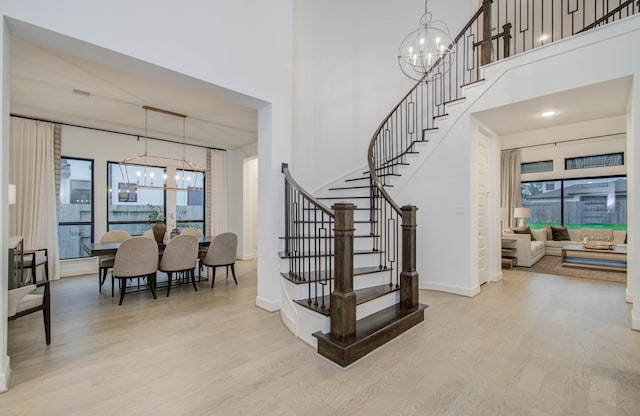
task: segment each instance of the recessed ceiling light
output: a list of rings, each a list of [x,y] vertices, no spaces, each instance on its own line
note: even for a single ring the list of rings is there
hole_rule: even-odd
[[[539,115],[542,117],[551,117],[557,114],[557,112],[555,111],[546,111],[542,113]]]

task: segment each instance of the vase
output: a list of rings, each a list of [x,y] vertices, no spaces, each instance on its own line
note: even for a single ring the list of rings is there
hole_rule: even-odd
[[[166,229],[166,225],[162,222],[157,221],[154,225],[152,229],[153,231],[155,241],[159,244],[163,243],[165,233]]]
[[[177,228],[175,228],[171,231],[170,236],[171,240],[172,239],[180,234],[180,233]]]

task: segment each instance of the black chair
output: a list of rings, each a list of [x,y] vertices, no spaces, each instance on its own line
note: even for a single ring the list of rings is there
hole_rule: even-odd
[[[44,281],[16,288],[8,291],[8,320],[11,321],[35,312],[42,311],[44,324],[46,345],[50,345],[51,339],[50,302],[50,296],[49,279]],[[44,287],[43,293],[32,293],[39,287]]]
[[[25,271],[30,270],[32,278],[32,282],[34,284],[40,280],[37,277],[37,268],[42,265],[44,268],[44,280],[49,280],[48,271],[48,248],[43,249],[25,250],[23,254],[23,263]]]

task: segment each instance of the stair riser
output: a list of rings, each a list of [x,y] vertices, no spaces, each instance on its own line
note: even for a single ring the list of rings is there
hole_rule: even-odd
[[[305,210],[300,214],[295,214],[299,216],[297,219],[306,221],[311,220],[315,221],[319,221],[322,219],[322,215],[320,213],[313,210]],[[354,211],[354,221],[367,221],[371,219],[371,214],[369,209],[359,209]],[[363,208],[367,208],[371,205],[368,200],[361,200],[359,204],[356,205]]]
[[[287,283],[292,287],[289,290],[290,296],[292,300],[296,300],[307,299],[311,297],[319,296],[323,295],[321,284],[311,284],[311,290],[309,293],[309,285],[305,283],[297,284],[290,282]],[[378,272],[380,273],[375,273],[357,276],[354,277],[354,290],[356,290],[389,283],[389,272]],[[327,284],[324,289],[325,289],[324,295],[330,294],[328,293],[329,288]],[[334,283],[332,282],[331,287],[333,291],[334,288]]]
[[[299,234],[307,236],[321,236],[325,235],[330,229],[328,224],[314,223],[301,223],[297,224],[294,224],[294,228],[290,231],[293,233]],[[354,235],[367,235],[371,233],[371,223],[356,222],[354,225]]]
[[[324,191],[318,194],[318,197],[325,197],[346,198],[356,196],[364,196],[368,197],[370,194],[370,188],[358,188],[356,189],[333,189]],[[368,185],[364,181],[354,186]],[[363,201],[365,200],[359,199],[357,201]],[[344,185],[349,186],[349,183]],[[330,202],[333,203],[332,199]]]
[[[356,306],[356,320],[359,320],[363,318],[395,304],[400,302],[400,298],[399,296],[400,292],[398,291],[394,291],[378,298],[372,300]]]
[[[380,255],[373,253],[371,254],[362,254],[354,256],[354,268],[375,266],[380,264]],[[310,268],[311,271],[326,269],[324,260],[324,256],[320,261],[316,262],[313,258],[309,267],[309,262],[305,260],[305,270]],[[290,262],[287,258],[281,260],[280,272],[289,273]],[[333,258],[329,256],[328,260],[331,267],[333,267]]]
[[[314,252],[318,251],[322,252],[326,251],[325,248],[325,239],[321,239],[319,242],[315,239],[306,239],[302,248],[301,246],[299,250],[306,252]],[[369,250],[373,249],[374,237],[364,237],[360,238],[354,238],[354,250]],[[280,251],[285,251],[285,243],[283,239],[280,246]],[[333,244],[330,241],[329,244]]]

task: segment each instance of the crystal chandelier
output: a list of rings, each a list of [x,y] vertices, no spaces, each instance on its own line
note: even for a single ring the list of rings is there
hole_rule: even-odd
[[[120,171],[123,179],[137,189],[159,189],[181,191],[200,191],[202,184],[197,183],[199,177],[204,178],[205,169],[186,159],[186,115],[166,110],[148,106],[143,106],[145,113],[144,153],[136,156],[125,159],[119,162]],[[182,118],[182,158],[160,156],[149,153],[148,148],[148,111],[156,112]],[[162,178],[155,178],[153,170],[164,167],[172,167],[176,169],[175,182],[167,180],[166,172]],[[194,172],[192,176],[188,171]]]
[[[453,40],[449,32],[448,26],[441,20],[433,20],[432,15],[428,10],[428,0],[425,0],[425,11],[421,18],[418,28],[407,35],[402,42],[398,51],[398,62],[402,71],[406,76],[415,81],[430,81],[442,76],[448,70],[454,54],[453,45]]]

